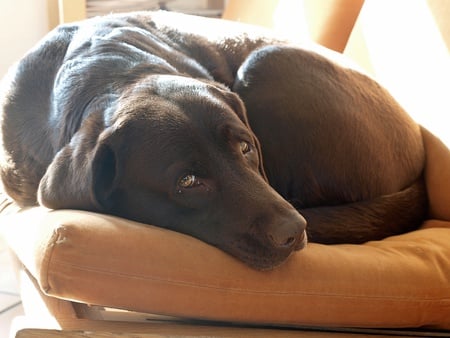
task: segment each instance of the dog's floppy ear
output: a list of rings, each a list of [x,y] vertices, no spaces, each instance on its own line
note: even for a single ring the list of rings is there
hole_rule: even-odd
[[[96,211],[104,211],[109,208],[112,203],[111,198],[119,176],[119,170],[117,157],[110,130],[105,130],[99,138],[98,142],[87,141],[78,135],[56,155],[40,182],[38,193],[39,203],[49,208],[56,209],[78,209]]]

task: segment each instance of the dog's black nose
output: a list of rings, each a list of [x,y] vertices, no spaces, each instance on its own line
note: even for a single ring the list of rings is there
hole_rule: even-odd
[[[271,244],[274,248],[283,249],[290,249],[297,245],[299,241],[303,240],[304,232],[306,226],[306,222],[302,216],[298,215],[294,216],[296,217],[289,218],[274,225],[267,231],[267,237]]]
[[[272,244],[276,247],[285,247],[287,248],[291,246],[295,243],[296,239],[296,235],[295,233],[283,234],[285,233],[273,232],[275,233],[270,233],[269,232],[268,237]]]

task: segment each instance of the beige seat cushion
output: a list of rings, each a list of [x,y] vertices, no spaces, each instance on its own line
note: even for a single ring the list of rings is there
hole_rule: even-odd
[[[270,324],[364,327],[411,327],[430,326],[450,330],[450,152],[439,140],[424,130],[424,138],[427,151],[426,179],[431,207],[430,218],[419,230],[362,245],[329,245],[309,244],[308,248],[296,253],[281,267],[269,272],[255,271],[219,250],[188,236],[110,216],[78,211],[49,211],[42,208],[33,208],[5,218],[3,228],[11,246],[48,295],[81,302],[145,312],[204,319]]]

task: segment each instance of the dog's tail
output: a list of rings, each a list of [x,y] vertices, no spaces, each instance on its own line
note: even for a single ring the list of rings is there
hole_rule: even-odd
[[[335,206],[311,208],[299,210],[307,221],[307,227],[308,239],[312,242],[328,244],[345,243],[359,244],[372,240],[379,240],[386,237],[410,231],[418,228],[425,218],[428,210],[428,202],[424,180],[421,178],[405,189],[395,193],[378,197],[370,200]]]

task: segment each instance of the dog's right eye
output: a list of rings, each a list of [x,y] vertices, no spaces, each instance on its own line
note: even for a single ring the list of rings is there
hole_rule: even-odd
[[[243,155],[244,153],[244,155],[251,151],[251,147],[249,143],[245,141],[241,141],[240,144],[240,149]]]
[[[193,187],[197,184],[197,180],[195,175],[193,174],[189,174],[184,176],[178,181],[178,185],[183,188],[189,188]]]

